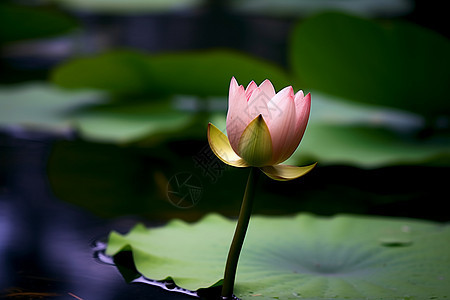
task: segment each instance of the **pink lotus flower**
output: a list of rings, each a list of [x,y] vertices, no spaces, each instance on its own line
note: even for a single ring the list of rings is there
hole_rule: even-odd
[[[310,112],[311,98],[309,93],[305,96],[301,90],[294,94],[293,88],[289,86],[276,93],[272,84],[268,79],[264,81],[258,86],[252,80],[246,89],[235,80],[234,76],[230,82],[229,97],[229,103],[226,126],[228,138],[212,124],[208,124],[208,140],[211,148],[218,158],[229,165],[237,167],[258,167],[269,177],[276,180],[289,180],[300,177],[310,171],[315,165],[300,167],[284,165],[279,165],[290,157],[297,148],[304,134],[308,121]]]

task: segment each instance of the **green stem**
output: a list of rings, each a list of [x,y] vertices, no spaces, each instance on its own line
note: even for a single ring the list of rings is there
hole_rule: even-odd
[[[236,273],[239,257],[245,237],[251,214],[252,210],[253,202],[255,191],[255,187],[260,174],[259,169],[252,166],[248,179],[246,188],[243,199],[237,224],[232,242],[229,251],[225,269],[222,291],[222,299],[231,299],[233,292]]]

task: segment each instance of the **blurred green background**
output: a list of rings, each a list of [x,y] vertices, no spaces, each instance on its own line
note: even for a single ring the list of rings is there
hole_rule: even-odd
[[[104,218],[132,215],[154,220],[165,220],[177,217],[193,221],[210,211],[236,216],[248,171],[222,166],[208,151],[205,126],[210,122],[224,130],[229,82],[233,75],[244,87],[251,79],[259,83],[268,77],[278,91],[288,85],[312,93],[312,110],[309,124],[303,142],[287,163],[300,165],[318,161],[319,165],[314,171],[301,179],[286,183],[273,182],[264,178],[257,196],[255,212],[267,214],[287,214],[303,211],[326,215],[349,213],[402,216],[449,221],[450,215],[444,211],[450,162],[449,97],[450,47],[443,8],[425,1],[374,1],[251,0],[233,1],[180,0],[162,1],[74,0],[36,1],[3,1],[0,5],[0,126],[2,139],[26,135],[51,137],[51,149],[45,163],[49,186],[57,198]],[[192,207],[180,208],[169,201],[168,191],[173,188],[173,179],[180,175],[192,175],[201,192]],[[10,174],[2,169],[0,179],[6,182]]]

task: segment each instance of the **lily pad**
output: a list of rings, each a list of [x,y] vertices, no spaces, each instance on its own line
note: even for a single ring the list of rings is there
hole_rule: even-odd
[[[77,128],[84,138],[91,140],[114,143],[129,143],[156,136],[173,134],[189,125],[194,119],[196,115],[173,109],[171,101],[166,101],[159,103],[153,103],[153,101],[147,101],[149,102],[120,104],[107,104],[89,108],[74,116]]]
[[[329,218],[319,217],[307,214],[301,214],[291,217],[278,217],[256,216],[252,218],[239,265],[234,294],[243,299],[391,299],[419,299],[446,298],[450,293],[448,282],[450,275],[450,225],[419,220],[341,215]],[[220,284],[229,245],[236,222],[212,213],[193,225],[175,219],[163,227],[146,229],[143,225],[138,225],[124,236],[114,232],[110,234],[107,251],[107,255],[115,255],[123,251],[131,251],[138,271],[146,277],[158,280],[173,279],[178,286],[191,290],[196,290]]]
[[[53,73],[52,79],[54,83],[66,88],[95,88],[123,94],[144,94],[153,96],[158,95],[172,95],[176,94],[206,96],[227,95],[229,82],[233,75],[241,82],[249,82],[253,80],[260,82],[269,77],[275,85],[281,88],[290,85],[287,74],[279,67],[271,63],[238,52],[221,50],[211,50],[209,51],[187,52],[153,55],[148,55],[132,51],[114,51],[96,56],[75,59],[57,68]]]
[[[73,115],[82,108],[92,105],[104,102],[105,98],[103,93],[91,90],[68,91],[42,82],[33,82],[29,83],[7,86],[0,86],[0,126],[22,126],[35,129],[38,128],[56,131],[66,131],[73,127]]]
[[[70,61],[57,67],[52,74],[52,81],[56,84],[64,88],[74,89],[85,88],[91,88],[110,91],[116,93],[131,93],[135,91],[146,91],[152,88],[151,82],[148,80],[149,76],[143,66],[145,59],[145,55],[140,53],[129,51],[115,51],[96,56],[79,58]]]
[[[356,166],[364,168],[374,168],[382,166],[397,165],[411,165],[411,164],[422,165],[435,164],[443,166],[448,165],[450,154],[450,142],[448,138],[442,139],[439,138],[422,140],[405,137],[393,131],[378,127],[362,126],[352,126],[318,123],[310,123],[308,127],[307,131],[298,149],[294,154],[286,163],[297,164],[307,163],[311,161],[319,161],[324,164],[342,164]]]

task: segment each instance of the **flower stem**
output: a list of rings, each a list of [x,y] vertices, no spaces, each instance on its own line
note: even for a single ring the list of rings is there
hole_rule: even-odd
[[[232,297],[236,273],[239,257],[245,237],[251,214],[252,210],[253,202],[255,191],[255,187],[260,174],[259,170],[255,167],[251,167],[241,207],[238,221],[228,255],[226,264],[222,289],[222,299],[231,299]]]

